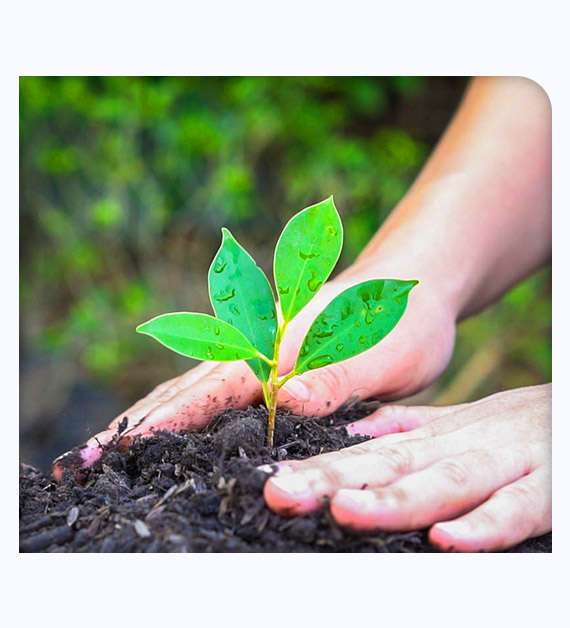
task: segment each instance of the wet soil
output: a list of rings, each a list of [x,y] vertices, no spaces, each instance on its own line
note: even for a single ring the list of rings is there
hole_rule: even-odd
[[[22,464],[20,468],[20,552],[432,552],[424,531],[361,535],[342,530],[331,519],[326,509],[303,517],[283,518],[269,511],[262,500],[262,489],[268,475],[256,469],[258,465],[285,459],[301,459],[361,442],[367,439],[348,435],[341,426],[370,412],[370,404],[361,404],[321,420],[307,419],[285,414],[278,416],[275,448],[270,450],[264,446],[266,412],[262,407],[228,411],[216,419],[207,430],[197,433],[159,433],[148,439],[134,441],[127,452],[110,447],[95,466],[79,477],[71,471],[66,472],[62,481],[57,483],[33,467]],[[551,534],[526,542],[510,551],[525,552],[551,552]]]

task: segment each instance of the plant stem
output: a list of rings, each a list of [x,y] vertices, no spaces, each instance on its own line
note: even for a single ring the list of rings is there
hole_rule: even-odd
[[[280,351],[281,344],[287,325],[286,321],[278,326],[275,340],[273,360],[270,361],[271,367],[269,379],[267,382],[262,384],[264,398],[268,411],[267,439],[266,443],[269,448],[273,447],[276,417],[278,394],[280,388],[290,379],[297,374],[294,369],[280,379],[278,375]]]
[[[267,440],[267,447],[271,448],[273,447],[273,443],[275,427],[275,423],[277,404],[277,391],[271,385],[270,389],[271,391],[269,395],[268,411]]]
[[[273,447],[273,441],[274,437],[278,390],[279,391],[278,380],[279,355],[281,342],[285,328],[285,324],[280,324],[277,330],[274,347],[274,353],[270,373],[269,380],[266,385],[267,394],[266,395],[266,403],[268,410],[267,443],[267,447]]]

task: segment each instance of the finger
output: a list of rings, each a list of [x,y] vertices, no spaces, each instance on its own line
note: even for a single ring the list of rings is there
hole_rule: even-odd
[[[109,424],[108,428],[91,439],[88,443],[103,445],[108,443],[117,433],[118,425],[126,421],[121,430],[121,434],[126,434],[131,430],[146,416],[153,410],[172,398],[183,389],[208,376],[219,364],[215,362],[205,362],[181,375],[162,383],[156,387],[146,396],[134,404],[124,412],[119,415]]]
[[[244,408],[260,397],[261,391],[260,383],[245,363],[233,363],[219,365],[205,376],[190,386],[183,388],[169,400],[159,405],[150,412],[128,432],[128,437],[145,436],[160,430],[177,431],[187,429],[201,429],[227,408]]]
[[[542,467],[532,473],[497,491],[486,502],[467,514],[454,520],[438,523],[431,528],[428,539],[441,550],[469,552],[503,550],[518,544],[527,539],[547,533],[552,527],[551,469]]]
[[[119,424],[127,420],[127,423],[121,432],[124,432],[132,428],[141,418],[145,416],[152,410],[170,399],[184,388],[189,386],[203,378],[211,372],[220,363],[212,362],[205,362],[181,375],[171,379],[158,385],[148,394],[119,415],[111,422],[106,430],[97,436],[100,443],[107,442],[109,438],[116,434],[117,428]]]
[[[371,368],[370,355],[365,358],[354,358],[346,362],[328,366],[296,377],[287,382],[279,392],[279,404],[294,413],[309,416],[323,416],[332,412],[349,400],[368,398],[378,392],[379,384],[384,379],[382,366]]]
[[[346,425],[345,429],[352,435],[361,435],[375,437],[391,434],[407,432],[421,427],[431,422],[464,408],[467,404],[448,406],[416,406],[394,405],[384,405],[370,415],[365,418]]]
[[[191,385],[198,381],[213,371],[220,364],[216,362],[204,362],[189,370],[183,374],[156,386],[147,396],[145,399],[155,400],[159,402],[167,401],[183,388]]]
[[[138,401],[114,419],[105,430],[92,437],[83,445],[63,454],[54,460],[52,470],[54,478],[58,481],[61,479],[66,468],[82,468],[92,466],[101,456],[105,447],[115,438],[131,429],[151,411],[161,404],[163,400],[170,396],[171,391],[178,389],[181,381],[189,383],[196,381],[208,374],[217,364],[208,362],[200,365],[181,376],[176,377],[159,385],[145,397]]]
[[[357,530],[374,530],[399,531],[420,529],[446,518],[457,516],[480,504],[499,488],[518,479],[530,470],[531,459],[528,451],[505,448],[492,453],[483,450],[466,452],[457,456],[442,459],[422,471],[410,474],[386,487],[372,490],[340,490],[331,500],[331,513],[338,524]]]
[[[282,514],[301,514],[317,509],[323,504],[323,499],[332,495],[341,488],[362,488],[387,485],[408,473],[420,470],[438,459],[442,456],[441,444],[436,438],[423,441],[417,440],[382,446],[380,441],[372,441],[315,457],[304,461],[282,463],[276,474],[267,481],[264,488],[264,496],[269,508]]]
[[[202,427],[217,414],[229,407],[242,407],[254,400],[259,391],[259,386],[246,363],[227,364],[204,363],[185,374],[160,385],[144,398],[113,420],[107,429],[92,437],[83,446],[75,448],[59,457],[53,462],[53,477],[60,481],[66,468],[80,469],[91,466],[102,456],[106,445],[121,435],[125,447],[135,435],[146,435],[161,429],[188,429]],[[239,392],[232,378],[237,378]],[[123,427],[119,435],[119,426]]]

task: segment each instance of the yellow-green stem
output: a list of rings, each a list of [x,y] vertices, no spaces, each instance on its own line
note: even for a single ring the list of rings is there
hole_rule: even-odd
[[[275,339],[273,361],[266,360],[271,366],[269,378],[267,382],[262,384],[264,398],[268,411],[267,442],[268,447],[273,447],[278,396],[279,389],[296,374],[294,369],[280,379],[278,375],[280,351],[281,343],[287,326],[287,322],[283,322],[278,327]]]
[[[273,392],[270,392],[268,402],[268,414],[267,437],[267,445],[269,448],[273,447],[273,443],[275,427],[275,423],[277,404],[277,389]],[[273,391],[273,387],[271,387],[271,391]]]
[[[274,347],[274,353],[268,382],[263,385],[264,397],[268,410],[267,443],[267,447],[273,447],[277,406],[278,394],[280,387],[295,373],[291,372],[279,381],[278,375],[280,351],[281,342],[288,323],[284,322],[278,326]]]
[[[279,357],[281,341],[284,330],[284,325],[279,325],[277,330],[274,348],[273,362],[271,366],[270,375],[266,387],[267,388],[266,403],[268,410],[267,441],[267,446],[271,448],[273,445],[277,404],[278,389],[278,375]]]

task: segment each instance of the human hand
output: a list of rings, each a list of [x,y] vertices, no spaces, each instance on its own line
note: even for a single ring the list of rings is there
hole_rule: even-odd
[[[276,513],[301,514],[322,507],[325,496],[329,499],[332,517],[342,526],[361,531],[403,531],[430,527],[429,540],[443,551],[491,551],[504,549],[551,530],[551,384],[502,392],[472,403],[446,407],[411,407],[388,405],[347,427],[349,433],[370,435],[376,438],[361,444],[301,461],[279,463],[277,474],[267,481],[264,491],[266,502]]]
[[[279,404],[299,414],[315,416],[328,414],[350,399],[374,396],[390,399],[408,395],[428,385],[440,374],[447,364],[452,351],[455,333],[454,312],[428,279],[420,275],[421,285],[411,296],[411,301],[403,318],[391,334],[370,350],[342,363],[328,366],[292,379],[280,391]],[[148,395],[114,419],[106,430],[89,439],[83,447],[72,450],[55,461],[53,471],[58,480],[66,467],[88,467],[100,458],[104,446],[120,433],[121,442],[126,446],[134,436],[146,436],[157,430],[200,429],[228,407],[243,408],[261,398],[260,383],[245,363],[219,363],[207,362],[159,386]],[[303,337],[316,316],[334,297],[347,288],[367,279],[402,275],[397,272],[398,262],[392,258],[388,263],[362,264],[351,268],[336,279],[327,283],[318,294],[292,322],[286,331],[281,350],[281,374],[292,368]]]

